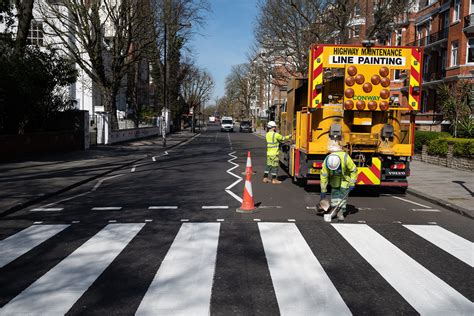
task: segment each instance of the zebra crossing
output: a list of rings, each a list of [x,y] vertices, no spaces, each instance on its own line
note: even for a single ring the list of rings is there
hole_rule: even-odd
[[[155,223],[113,223],[91,229],[79,224],[32,225],[0,241],[0,315],[28,314],[33,315],[87,314],[100,308],[107,314],[109,307],[120,313],[146,315],[188,315],[269,313],[274,307],[281,315],[346,315],[364,313],[386,314],[387,309],[394,313],[474,315],[472,273],[474,250],[472,242],[440,226],[434,225],[393,225],[389,227],[344,223],[318,226],[293,223],[260,222],[250,223],[206,223],[184,222],[160,226]],[[439,255],[425,260],[423,250],[414,258],[404,251],[405,247],[426,246],[428,242]],[[457,269],[454,282],[429,262],[446,257],[446,269]],[[66,247],[60,244],[64,237],[73,240],[77,230],[81,231],[81,238],[77,243],[68,242]],[[50,247],[54,247],[53,260],[38,265]],[[406,239],[390,241],[393,231],[401,235],[408,235]],[[14,279],[25,279],[20,285],[11,284]],[[371,299],[372,295],[381,296],[381,300]],[[368,294],[360,293],[365,286]],[[365,277],[355,276],[358,271]]]

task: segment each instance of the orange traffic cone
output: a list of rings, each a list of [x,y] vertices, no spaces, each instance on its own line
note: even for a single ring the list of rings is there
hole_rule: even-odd
[[[236,210],[237,212],[242,213],[252,213],[256,210],[253,199],[253,194],[251,182],[251,176],[253,172],[251,161],[250,150],[248,153],[246,168],[246,179],[244,189],[243,199],[241,207]]]

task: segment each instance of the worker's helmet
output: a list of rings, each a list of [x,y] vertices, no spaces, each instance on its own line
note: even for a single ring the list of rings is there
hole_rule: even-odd
[[[273,121],[269,121],[267,125],[269,129],[270,128],[273,128],[277,126],[275,122]]]
[[[340,158],[338,155],[334,154],[331,154],[327,157],[326,162],[327,168],[333,171],[334,171],[340,168],[341,162]]]

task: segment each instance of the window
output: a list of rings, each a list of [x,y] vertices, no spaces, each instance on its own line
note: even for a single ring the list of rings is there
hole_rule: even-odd
[[[394,77],[393,77],[395,81],[399,81],[401,78],[401,70],[398,69],[394,71]]]
[[[402,31],[400,30],[396,30],[396,40],[395,44],[398,46],[401,46],[402,44]]]
[[[42,22],[37,22],[39,21],[32,20],[29,32],[27,39],[27,44],[32,45],[43,46],[43,26]]]
[[[359,17],[361,14],[361,10],[359,4],[355,4],[354,9],[354,17]]]
[[[468,40],[467,49],[467,63],[474,63],[474,38],[472,38]]]
[[[455,66],[458,65],[458,53],[459,43],[456,41],[451,44],[451,66]]]
[[[454,0],[454,5],[453,18],[453,22],[459,21],[460,19],[460,0]]]
[[[360,25],[356,25],[355,27],[354,25],[353,32],[353,37],[359,37],[360,35]]]
[[[471,14],[474,13],[474,0],[471,0],[470,3],[470,9],[469,13]]]

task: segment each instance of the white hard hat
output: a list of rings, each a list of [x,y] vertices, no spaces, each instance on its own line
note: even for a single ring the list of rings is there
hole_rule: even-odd
[[[277,126],[275,122],[273,121],[269,121],[267,125],[269,129],[270,128],[273,128]]]
[[[337,170],[340,166],[341,165],[341,161],[339,156],[335,154],[331,154],[327,157],[326,162],[327,168],[333,171]]]

